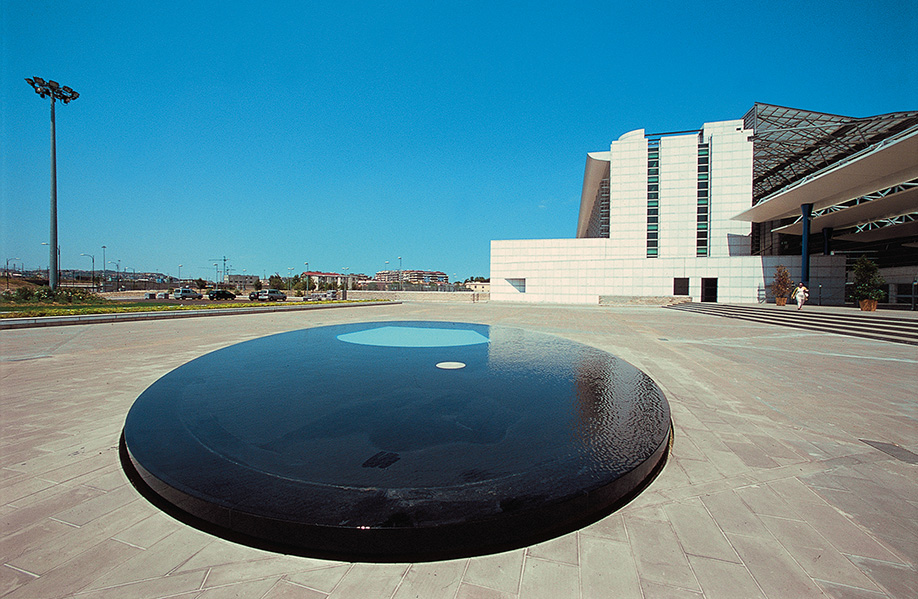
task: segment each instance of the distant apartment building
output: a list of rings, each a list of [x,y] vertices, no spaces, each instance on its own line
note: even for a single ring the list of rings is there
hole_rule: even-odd
[[[314,289],[319,285],[323,285],[338,287],[346,285],[348,289],[352,288],[355,282],[363,278],[369,278],[365,275],[336,273],[330,272],[311,271],[300,273],[300,280],[308,276],[309,278],[310,289]]]
[[[383,270],[376,273],[374,279],[379,282],[390,283],[394,283],[400,281],[417,284],[445,284],[449,282],[448,274],[440,271],[410,270],[393,271],[391,270]]]

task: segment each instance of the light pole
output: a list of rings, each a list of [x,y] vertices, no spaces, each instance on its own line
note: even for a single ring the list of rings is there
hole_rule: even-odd
[[[287,281],[288,286],[288,290],[292,290],[292,273],[293,267],[288,267],[288,283]]]
[[[43,98],[50,97],[51,101],[50,107],[51,121],[50,131],[51,147],[50,239],[49,241],[51,262],[49,268],[49,286],[53,291],[57,288],[59,279],[58,274],[58,256],[55,250],[58,246],[57,233],[57,201],[56,178],[56,146],[55,123],[55,100],[60,99],[65,105],[78,98],[79,94],[67,86],[62,87],[56,82],[52,80],[46,82],[41,78],[36,77],[25,79],[34,90],[38,94]]]
[[[387,281],[385,288],[386,292],[392,290],[390,289],[388,281],[390,280],[389,277],[391,271],[389,269],[389,262],[387,259],[385,262],[386,279]]]
[[[91,289],[95,291],[94,270],[94,255],[89,254],[85,253],[81,253],[81,256],[86,256],[91,257],[92,261],[91,282]]]
[[[106,289],[106,277],[107,273],[105,257],[106,246],[104,245],[100,247],[102,247],[103,253],[103,265],[102,288],[102,292],[104,293]]]
[[[57,282],[53,288],[51,285],[52,280],[58,281],[59,281],[60,277],[60,271],[59,267],[60,257],[60,246],[57,246],[56,257],[53,268],[49,263],[49,287],[55,290]],[[55,273],[55,277],[56,278],[52,279],[52,269]],[[41,245],[51,245],[46,242],[42,242]],[[52,256],[54,253],[52,251]]]
[[[347,293],[349,280],[347,271],[349,270],[349,267],[342,267],[344,275],[344,282],[342,288],[342,295],[341,299],[346,301],[347,297]]]
[[[116,264],[116,286],[115,291],[118,291],[117,287],[120,285],[120,260],[116,260],[118,261],[109,261],[108,263]]]
[[[6,280],[7,286],[6,284],[7,291],[9,288],[9,264],[10,260],[18,260],[21,258],[17,258],[13,257],[15,258],[7,258],[6,261]]]
[[[402,269],[402,257],[400,256],[398,257],[399,261],[398,283],[399,292],[400,291],[402,290],[402,277],[401,273]]]
[[[183,265],[179,263],[178,268],[178,277],[177,277],[180,288],[181,286],[181,269]]]
[[[307,296],[308,299],[309,291],[309,277],[308,273],[309,271],[308,266],[308,262],[304,262],[305,268],[305,279],[306,277],[305,285]]]

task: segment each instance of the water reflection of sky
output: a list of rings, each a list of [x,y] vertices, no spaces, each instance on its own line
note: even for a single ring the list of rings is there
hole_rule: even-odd
[[[477,331],[465,329],[448,329],[440,328],[400,326],[381,326],[338,335],[337,339],[345,342],[366,345],[390,347],[450,347],[488,343],[488,338]]]

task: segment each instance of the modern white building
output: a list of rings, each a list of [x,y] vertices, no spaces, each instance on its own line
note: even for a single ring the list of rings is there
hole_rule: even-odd
[[[576,239],[491,241],[491,300],[588,304],[607,303],[664,303],[678,296],[688,296],[695,301],[753,303],[765,301],[778,264],[786,267],[795,281],[808,280],[812,297],[817,292],[823,304],[843,304],[846,256],[826,253],[802,261],[798,239],[796,253],[773,251],[782,244],[763,246],[763,237],[777,238],[766,219],[743,218],[755,204],[781,195],[768,187],[768,197],[755,197],[756,167],[761,167],[761,153],[779,145],[766,136],[779,129],[755,128],[768,115],[795,110],[757,104],[743,119],[707,123],[699,130],[666,134],[646,134],[644,130],[629,131],[611,144],[610,150],[587,154]],[[812,115],[833,116],[795,111],[795,127],[813,138]],[[800,161],[802,144],[784,144],[795,147],[785,162]],[[852,128],[850,117],[835,117],[832,126]],[[808,150],[826,152],[811,141]],[[774,225],[788,225],[787,214],[776,215],[786,219]],[[843,159],[851,160],[857,146]],[[774,167],[765,174],[774,177]]]

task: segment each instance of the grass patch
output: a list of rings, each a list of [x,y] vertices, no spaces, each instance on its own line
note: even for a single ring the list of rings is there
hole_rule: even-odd
[[[300,305],[300,303],[272,302],[251,302],[182,304],[151,302],[118,302],[103,300],[105,303],[77,304],[37,303],[0,303],[0,318],[29,318],[49,316],[78,316],[96,314],[173,311],[206,310],[229,308],[252,309],[267,306],[283,306]],[[369,300],[343,301],[318,301],[302,302],[306,305],[365,302]]]

